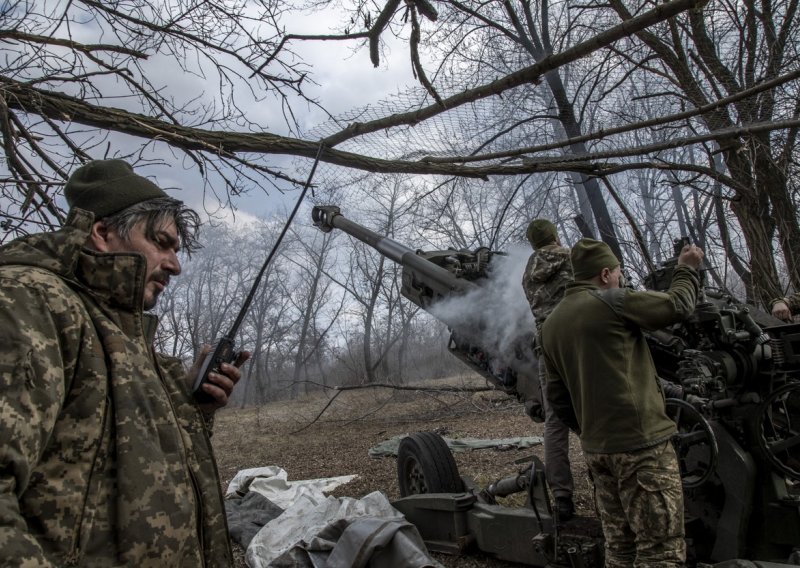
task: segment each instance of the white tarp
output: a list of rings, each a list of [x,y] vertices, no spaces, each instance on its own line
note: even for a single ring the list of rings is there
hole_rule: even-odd
[[[280,507],[286,509],[305,495],[309,495],[315,502],[325,498],[325,494],[344,484],[357,478],[357,475],[353,475],[313,479],[289,481],[287,472],[278,466],[268,466],[266,467],[246,469],[238,472],[229,484],[226,493],[226,498],[238,492],[241,496],[248,491],[256,491]]]
[[[288,481],[286,472],[278,466],[239,471],[228,487],[227,496],[245,495],[248,491],[256,491],[284,509],[282,514],[265,524],[251,540],[246,552],[246,562],[252,568],[304,567],[321,568],[395,567],[400,566],[411,568],[441,567],[436,561],[430,558],[417,528],[407,522],[382,493],[374,492],[361,499],[326,497],[324,493],[356,477],[352,476],[307,480]]]

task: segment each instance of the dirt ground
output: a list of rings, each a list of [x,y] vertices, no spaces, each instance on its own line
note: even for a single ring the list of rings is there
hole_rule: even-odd
[[[534,423],[525,415],[521,404],[498,392],[467,394],[438,393],[418,391],[396,391],[382,388],[340,392],[331,404],[332,395],[316,394],[298,400],[272,403],[258,408],[226,409],[218,413],[213,441],[224,488],[240,469],[276,465],[286,469],[290,480],[357,474],[358,478],[336,490],[334,496],[359,498],[379,489],[391,500],[399,497],[395,458],[369,458],[368,449],[396,435],[421,431],[434,431],[450,437],[500,438],[543,435],[543,425]],[[478,450],[454,453],[460,474],[470,476],[482,487],[493,481],[517,472],[521,466],[517,463],[534,454],[543,457],[543,447],[519,450]],[[580,513],[593,511],[593,503],[577,438],[572,437],[571,452],[576,480],[575,505]],[[436,560],[449,567],[505,567],[518,565],[496,560],[475,552],[460,558],[435,553]],[[458,378],[448,383],[481,386],[480,379]],[[238,566],[245,566],[242,550],[236,550]],[[521,504],[520,495],[510,497],[506,504]]]

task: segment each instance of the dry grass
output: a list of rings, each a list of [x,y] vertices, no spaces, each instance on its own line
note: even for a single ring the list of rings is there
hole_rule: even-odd
[[[375,490],[383,491],[390,500],[399,498],[395,460],[391,458],[372,459],[367,450],[380,442],[396,435],[434,429],[452,437],[500,438],[521,436],[542,435],[542,425],[533,423],[523,412],[522,406],[501,393],[492,392],[471,394],[433,393],[418,391],[396,391],[382,388],[341,392],[321,418],[315,419],[331,399],[323,394],[309,395],[299,400],[273,403],[257,408],[227,409],[218,413],[213,441],[219,465],[221,480],[225,487],[239,469],[272,465],[282,466],[293,480],[353,474],[360,475],[357,479],[339,488],[334,495],[359,498]],[[472,477],[481,486],[517,471],[521,466],[515,463],[533,454],[543,457],[543,447],[504,451],[481,450],[454,454],[460,473]],[[593,506],[577,439],[573,438],[570,445],[574,472],[578,475],[575,499],[579,511],[588,512]],[[477,554],[457,559],[441,555],[435,557],[446,566],[473,567],[499,567],[512,565]],[[445,383],[481,385],[478,381],[459,378]]]

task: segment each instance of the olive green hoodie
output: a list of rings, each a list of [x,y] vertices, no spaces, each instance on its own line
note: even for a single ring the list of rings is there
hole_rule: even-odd
[[[642,330],[655,330],[683,320],[693,312],[699,285],[698,272],[687,266],[677,266],[668,292],[647,292],[618,289],[601,290],[588,281],[577,281],[568,286],[564,298],[546,320],[542,330],[542,343],[547,371],[547,396],[553,410],[570,427],[579,431],[583,450],[592,453],[620,453],[645,448],[664,441],[675,432],[675,424],[666,416],[663,393],[656,377],[656,370]]]
[[[93,219],[91,214],[74,208],[65,227],[53,233],[34,235],[13,242],[0,249],[0,566],[230,566],[232,559],[217,472],[206,427],[185,383],[185,371],[180,363],[152,352],[155,317],[143,313],[142,302],[146,268],[144,257],[136,253],[102,254],[83,247]]]

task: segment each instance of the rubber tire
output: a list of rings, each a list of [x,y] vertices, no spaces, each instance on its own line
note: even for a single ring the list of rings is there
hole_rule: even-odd
[[[429,493],[458,493],[463,492],[463,483],[459,475],[456,463],[448,446],[441,436],[432,432],[419,432],[402,439],[398,451],[398,477],[400,494],[403,498],[411,495]]]

